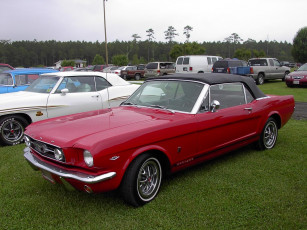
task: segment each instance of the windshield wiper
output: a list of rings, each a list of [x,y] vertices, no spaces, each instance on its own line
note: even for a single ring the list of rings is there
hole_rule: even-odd
[[[169,111],[172,113],[174,113],[174,111],[170,109],[167,108],[167,107],[159,105],[149,105],[149,107],[161,109]]]
[[[131,102],[127,102],[125,101],[120,104],[121,105],[137,105]]]

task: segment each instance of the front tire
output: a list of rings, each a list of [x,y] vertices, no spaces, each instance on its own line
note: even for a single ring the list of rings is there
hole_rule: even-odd
[[[275,145],[277,140],[278,134],[278,128],[276,120],[274,118],[270,117],[267,121],[262,132],[260,137],[257,143],[256,142],[256,146],[259,150],[272,149]]]
[[[145,153],[136,158],[131,164],[128,168],[123,179],[121,186],[121,192],[126,202],[136,207],[146,204],[153,200],[156,196],[160,188],[162,177],[162,168],[159,160],[155,157],[148,153]]]
[[[15,145],[21,143],[23,140],[24,132],[25,128],[28,124],[27,120],[20,116],[14,115],[10,115],[12,116],[7,116],[0,119],[0,144],[3,145]]]

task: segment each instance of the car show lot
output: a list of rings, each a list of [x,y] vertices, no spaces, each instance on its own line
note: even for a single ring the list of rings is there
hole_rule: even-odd
[[[303,229],[307,227],[302,220],[305,218],[306,189],[306,179],[304,162],[307,158],[304,151],[307,147],[303,135],[296,135],[307,132],[307,123],[306,119],[296,120],[295,113],[292,118],[280,132],[275,148],[264,152],[255,151],[250,145],[230,154],[170,176],[163,182],[159,198],[140,209],[135,209],[125,205],[118,192],[107,193],[96,195],[89,195],[78,192],[70,192],[41,179],[40,175],[33,176],[33,171],[25,162],[22,153],[25,144],[0,148],[0,159],[2,163],[0,167],[0,178],[1,184],[5,184],[0,191],[1,199],[0,203],[1,207],[0,215],[4,217],[0,223],[0,228],[7,229],[13,228],[28,229],[34,226],[40,226],[40,228],[57,228],[70,229],[74,227],[96,229],[123,229],[129,227],[139,229],[180,229],[184,228],[197,229],[206,228],[210,229],[223,227],[228,229],[235,228],[272,228]],[[302,91],[295,98],[306,98],[306,92]],[[279,82],[266,84],[274,88]],[[58,215],[58,210],[62,210],[61,215]],[[263,91],[268,94],[266,87]]]

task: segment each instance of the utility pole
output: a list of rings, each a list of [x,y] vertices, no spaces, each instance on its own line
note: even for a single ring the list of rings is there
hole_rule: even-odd
[[[106,21],[105,6],[105,1],[106,1],[108,0],[103,0],[103,4],[104,16],[104,26],[105,38],[105,42],[106,56],[106,64],[108,67],[108,53],[107,44],[107,40],[106,25]]]

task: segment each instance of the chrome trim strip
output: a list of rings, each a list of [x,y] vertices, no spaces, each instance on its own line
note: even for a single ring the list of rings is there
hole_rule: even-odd
[[[205,96],[206,96],[210,86],[208,84],[204,83],[202,83],[204,86],[198,97],[190,114],[194,114],[194,115],[198,113],[199,110],[201,105],[203,102],[205,98]]]
[[[36,141],[41,142],[45,144],[47,144],[59,149],[63,149],[61,147],[54,144],[49,143],[44,141],[41,139],[39,140],[34,138],[29,135],[25,134],[25,136],[27,136],[32,139]]]
[[[37,110],[43,110],[53,108],[65,107],[67,105],[54,105],[50,106],[40,106],[24,107],[12,108],[0,110],[0,113],[6,113],[10,112],[8,113],[17,112],[27,112]]]
[[[264,96],[266,97],[257,98],[256,100],[261,100],[271,98],[268,96]]]
[[[116,172],[111,172],[103,174],[96,176],[92,176],[92,175],[79,172],[73,172],[63,169],[60,168],[56,166],[50,165],[42,161],[33,155],[31,154],[29,146],[24,149],[24,156],[27,161],[31,166],[33,169],[37,170],[42,169],[56,175],[65,179],[67,178],[70,179],[74,179],[84,183],[91,184],[98,183],[112,178],[116,176]]]
[[[111,101],[124,99],[126,99],[130,96],[126,95],[128,96],[122,96],[110,99],[108,100]]]

